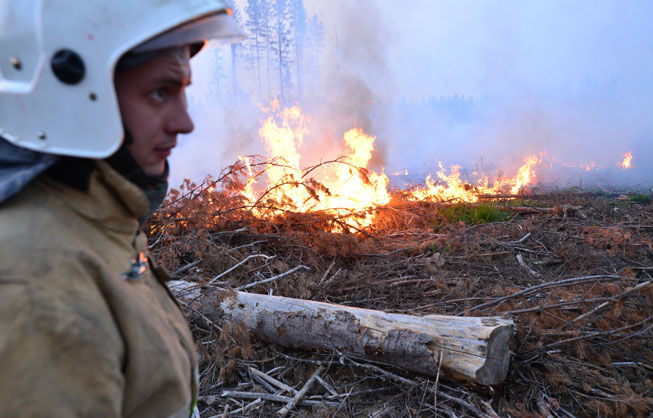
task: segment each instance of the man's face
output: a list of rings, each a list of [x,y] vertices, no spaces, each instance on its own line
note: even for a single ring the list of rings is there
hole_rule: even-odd
[[[162,174],[165,170],[165,161],[177,143],[177,134],[192,132],[194,125],[187,111],[185,88],[190,82],[189,49],[185,47],[164,52],[135,67],[118,73],[115,78],[116,91],[122,118],[134,141],[126,147],[146,175],[153,176]]]

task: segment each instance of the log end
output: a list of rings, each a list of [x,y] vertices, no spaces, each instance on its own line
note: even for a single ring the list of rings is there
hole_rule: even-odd
[[[510,356],[509,342],[514,332],[514,326],[512,322],[508,324],[496,327],[491,333],[487,343],[487,358],[485,363],[476,373],[476,378],[479,383],[487,385],[499,384],[506,378],[509,366]]]

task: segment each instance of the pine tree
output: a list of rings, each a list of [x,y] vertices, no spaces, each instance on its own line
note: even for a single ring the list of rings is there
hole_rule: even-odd
[[[292,36],[294,40],[296,77],[297,82],[298,98],[301,100],[303,96],[304,56],[304,47],[306,40],[306,36],[308,31],[306,10],[304,6],[304,0],[291,0],[290,5],[290,25]]]
[[[237,67],[238,69],[238,53],[240,45],[234,42],[235,43],[231,43],[231,63],[232,93],[235,97],[239,92],[237,73],[238,74]],[[235,22],[238,26],[241,26],[241,13],[239,9],[235,5],[233,0],[227,0],[226,2],[227,6],[231,8],[233,12],[233,18]]]
[[[267,99],[272,100],[271,85],[271,57],[273,41],[271,34],[272,5],[269,0],[261,0],[261,22],[260,29],[262,37],[265,41],[266,59]]]
[[[319,75],[319,59],[323,45],[325,32],[323,24],[315,14],[308,22],[308,30],[305,45],[304,53],[305,67],[306,69],[304,74],[307,76],[303,81],[312,87],[316,86]]]
[[[273,11],[275,33],[276,37],[275,41],[279,80],[279,98],[282,102],[286,100],[286,86],[289,80],[288,74],[290,70],[288,67],[289,61],[288,57],[289,37],[290,35],[288,27],[288,0],[274,0],[272,11]]]
[[[262,93],[261,66],[261,48],[263,47],[265,38],[267,34],[265,30],[266,26],[263,23],[263,9],[265,0],[248,0],[244,10],[248,17],[246,27],[250,35],[249,39],[252,45],[250,49],[253,49],[251,55],[255,64],[256,78],[257,76],[258,96],[260,100]]]

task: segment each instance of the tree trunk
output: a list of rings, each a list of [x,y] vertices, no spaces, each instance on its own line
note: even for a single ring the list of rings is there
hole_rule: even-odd
[[[232,83],[232,94],[236,97],[238,92],[237,77],[237,44],[232,42],[231,47],[231,69],[232,75],[231,73]]]
[[[271,45],[270,39],[269,28],[266,20],[265,19],[266,42],[267,64],[267,83],[268,97],[268,101],[272,99],[271,90],[271,83],[270,66],[271,68],[270,59],[270,53]]]
[[[297,77],[298,95],[300,102],[303,98],[303,80],[302,57],[302,49],[299,42],[296,42],[296,59]]]
[[[257,69],[258,91],[258,99],[261,100],[262,98],[262,90],[260,60],[260,49],[258,31],[258,27],[255,32],[255,39],[256,57]]]
[[[288,347],[307,349],[336,349],[346,354],[394,364],[410,371],[435,377],[438,372],[438,361],[441,357],[441,372],[453,378],[472,381],[482,384],[496,384],[502,382],[507,374],[509,362],[509,341],[513,333],[513,321],[497,317],[463,317],[431,315],[421,317],[290,298],[224,290],[211,290],[198,300],[201,312],[213,320],[230,320],[243,323],[263,340]]]
[[[280,90],[279,99],[282,104],[285,102],[284,88],[283,77],[283,73],[284,61],[282,53],[282,33],[278,32],[279,39],[278,40],[278,50],[279,76],[279,82]]]

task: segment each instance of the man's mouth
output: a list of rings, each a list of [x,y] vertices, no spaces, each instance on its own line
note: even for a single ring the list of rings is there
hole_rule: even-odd
[[[156,148],[155,147],[154,151],[156,154],[162,158],[166,158],[170,156],[173,148],[175,147],[173,146],[168,147]]]

